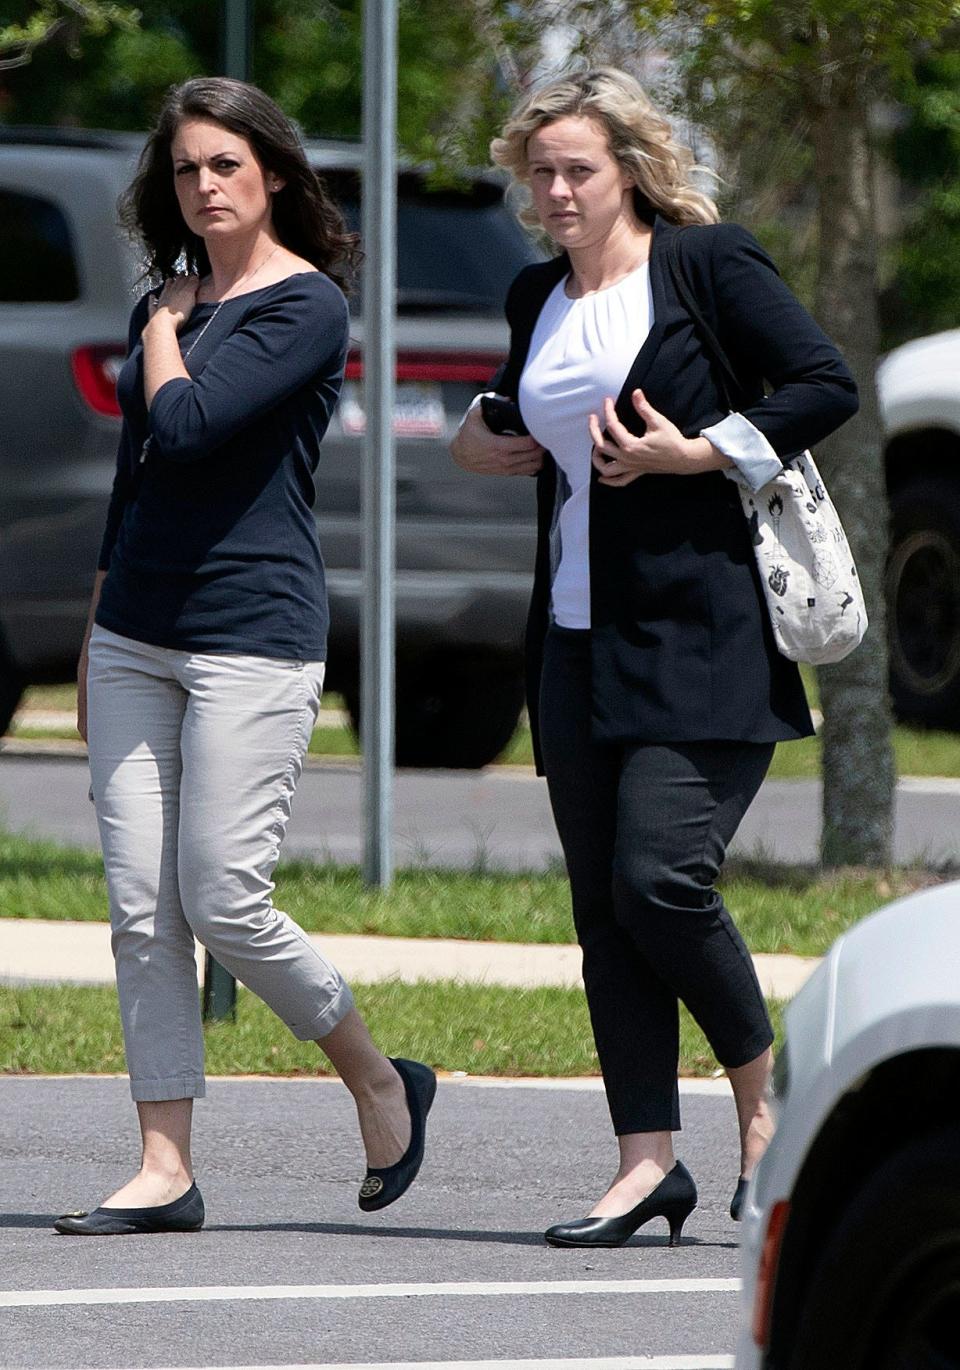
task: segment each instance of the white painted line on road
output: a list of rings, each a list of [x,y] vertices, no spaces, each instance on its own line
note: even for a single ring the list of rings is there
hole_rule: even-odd
[[[519,1089],[556,1091],[562,1090],[602,1092],[605,1087],[600,1077],[583,1077],[561,1078],[550,1077],[528,1078],[461,1076],[455,1074],[450,1077],[441,1077],[440,1083],[484,1088]],[[721,1078],[683,1078],[679,1080],[680,1093],[686,1095],[728,1096],[733,1092],[725,1075]]]
[[[553,1370],[554,1366],[566,1370],[734,1370],[734,1357],[709,1353],[708,1355],[623,1356],[588,1358],[560,1358],[509,1360],[405,1362],[347,1363],[319,1363],[278,1366],[271,1365],[268,1370]],[[251,1366],[217,1367],[217,1370],[256,1370]],[[167,1370],[210,1370],[210,1367],[168,1367]]]
[[[604,1086],[601,1077],[493,1077],[450,1074],[439,1076],[439,1084],[489,1088],[538,1090],[554,1091],[561,1090],[591,1092],[603,1092]],[[206,1075],[207,1082],[219,1084],[270,1084],[274,1086],[302,1087],[307,1086],[340,1085],[339,1076],[328,1075],[280,1077],[267,1075],[240,1075],[228,1076]],[[681,1095],[728,1096],[732,1091],[726,1076],[719,1078],[681,1078],[678,1083]],[[66,1080],[128,1080],[125,1074],[85,1073],[5,1076],[4,1081],[29,1082],[33,1085],[57,1083]]]
[[[658,1279],[570,1281],[461,1282],[335,1285],[191,1286],[18,1290],[0,1291],[0,1307],[28,1307],[183,1302],[312,1299],[319,1300],[430,1297],[524,1297],[536,1295],[565,1295],[732,1293],[740,1290],[740,1279]]]

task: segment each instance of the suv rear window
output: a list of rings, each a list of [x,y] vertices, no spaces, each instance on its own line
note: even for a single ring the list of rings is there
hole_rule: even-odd
[[[518,270],[541,255],[504,202],[502,189],[496,182],[478,181],[466,187],[430,189],[421,177],[409,173],[399,176],[397,216],[398,256],[398,310],[403,313],[440,311],[477,313],[501,317],[507,291]],[[359,180],[355,173],[321,170],[324,180],[352,230],[360,229]]]
[[[79,294],[79,284],[71,236],[65,215],[49,200],[0,189],[0,303],[65,302],[75,300]]]

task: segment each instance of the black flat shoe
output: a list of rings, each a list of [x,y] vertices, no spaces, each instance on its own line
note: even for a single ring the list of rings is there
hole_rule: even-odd
[[[403,1195],[416,1178],[423,1159],[427,1116],[435,1096],[437,1083],[435,1073],[423,1063],[399,1058],[389,1058],[403,1081],[411,1120],[411,1138],[406,1151],[399,1161],[392,1166],[381,1168],[369,1168],[359,1190],[358,1203],[361,1210],[368,1212],[381,1209],[393,1203]]]
[[[683,1224],[697,1204],[697,1191],[694,1181],[683,1164],[679,1160],[655,1189],[630,1211],[616,1217],[592,1217],[553,1226],[546,1231],[545,1238],[548,1244],[561,1247],[614,1247],[622,1245],[642,1226],[655,1217],[666,1217],[670,1228],[669,1243],[671,1247],[679,1245]]]
[[[55,1220],[54,1227],[57,1232],[68,1235],[122,1235],[138,1233],[183,1232],[198,1231],[203,1225],[205,1214],[202,1198],[195,1181],[187,1192],[176,1200],[161,1206],[137,1208],[115,1208],[99,1207],[92,1211],[66,1214]]]
[[[733,1197],[731,1201],[729,1210],[731,1219],[735,1221],[740,1221],[744,1202],[749,1183],[747,1178],[741,1175],[738,1180],[737,1186]]]

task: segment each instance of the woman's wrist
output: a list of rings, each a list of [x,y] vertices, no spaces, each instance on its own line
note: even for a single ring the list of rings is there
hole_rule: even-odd
[[[716,447],[706,437],[684,438],[686,456],[698,472],[705,472],[725,469],[734,465],[733,461]]]
[[[175,336],[183,320],[177,318],[166,306],[159,306],[148,319],[143,330],[144,335],[158,336],[167,333]]]
[[[157,392],[167,382],[176,379],[190,379],[181,354],[175,315],[164,309],[158,309],[145,326],[142,336],[144,348],[144,395],[148,410],[152,405]]]

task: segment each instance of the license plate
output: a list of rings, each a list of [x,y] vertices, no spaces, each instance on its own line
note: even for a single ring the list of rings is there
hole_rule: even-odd
[[[393,433],[399,437],[432,438],[442,437],[445,430],[445,412],[440,385],[432,382],[402,381],[396,384],[393,414]],[[363,405],[363,388],[361,382],[347,381],[343,386],[339,403],[338,414],[342,430],[346,436],[363,436],[366,428],[366,417]]]

